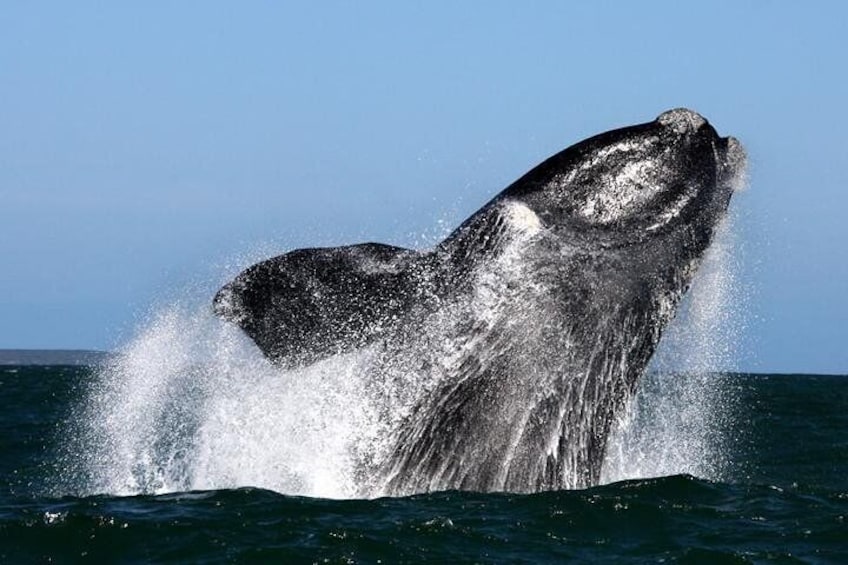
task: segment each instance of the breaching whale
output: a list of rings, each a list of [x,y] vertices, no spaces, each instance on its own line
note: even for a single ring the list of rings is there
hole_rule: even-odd
[[[612,421],[627,403],[727,209],[732,192],[743,174],[745,153],[736,138],[720,136],[702,116],[688,109],[673,109],[650,122],[606,132],[577,143],[539,164],[497,195],[431,250],[417,251],[378,243],[296,250],[251,266],[216,293],[214,313],[240,326],[270,360],[283,368],[304,366],[338,354],[367,350],[374,356],[374,393],[385,403],[402,403],[401,417],[387,418],[381,450],[360,456],[363,493],[400,494],[451,489],[525,492],[596,485]]]

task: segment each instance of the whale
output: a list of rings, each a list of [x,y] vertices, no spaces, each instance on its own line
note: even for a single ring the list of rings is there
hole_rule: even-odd
[[[678,108],[664,112],[650,122],[615,129],[587,138],[544,160],[499,193],[431,249],[415,250],[374,242],[337,247],[297,249],[249,267],[219,290],[212,301],[215,315],[240,327],[272,363],[283,369],[298,369],[344,355],[369,354],[367,390],[386,410],[377,448],[356,453],[363,494],[400,495],[449,489],[520,492],[589,487],[598,483],[612,424],[624,411],[729,207],[731,197],[744,175],[746,153],[736,137],[722,137],[706,119],[690,109]]]

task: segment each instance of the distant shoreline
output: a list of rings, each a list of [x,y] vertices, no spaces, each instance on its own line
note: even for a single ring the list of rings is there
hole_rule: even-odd
[[[98,364],[106,360],[111,354],[105,351],[91,350],[60,349],[54,350],[28,349],[0,349],[0,366],[60,365],[88,366]]]

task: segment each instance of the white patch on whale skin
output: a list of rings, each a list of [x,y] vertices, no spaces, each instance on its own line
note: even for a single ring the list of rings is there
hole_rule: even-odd
[[[511,227],[521,234],[533,235],[539,232],[542,228],[542,222],[533,210],[526,205],[517,201],[507,201],[504,206],[505,216]]]
[[[627,164],[593,194],[587,198],[586,203],[577,211],[581,216],[590,221],[602,224],[609,224],[619,220],[636,209],[644,205],[657,195],[661,187],[656,181],[657,175],[657,164],[652,161],[636,161]]]

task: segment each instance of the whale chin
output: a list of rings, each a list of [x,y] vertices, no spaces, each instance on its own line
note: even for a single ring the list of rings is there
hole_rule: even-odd
[[[738,139],[720,136],[705,118],[683,107],[662,113],[655,121],[605,132],[573,145],[539,164],[497,195],[431,250],[416,251],[377,243],[296,250],[251,266],[218,292],[212,305],[216,315],[241,327],[273,363],[286,368],[308,365],[343,353],[372,351],[368,394],[378,416],[379,441],[374,448],[354,450],[364,495],[401,494],[450,489],[528,492],[597,484],[612,422],[625,407],[727,209],[732,193],[742,185],[746,156]]]

